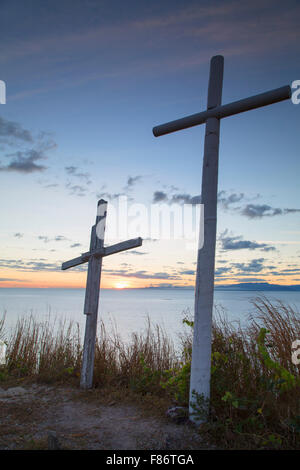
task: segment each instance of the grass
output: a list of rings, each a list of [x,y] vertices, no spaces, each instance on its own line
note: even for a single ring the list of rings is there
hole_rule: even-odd
[[[252,300],[255,311],[245,327],[231,325],[222,314],[216,315],[213,326],[210,412],[208,421],[199,427],[199,432],[210,442],[219,448],[234,449],[300,449],[300,366],[292,363],[292,342],[300,338],[300,315],[294,308],[279,301],[272,302],[263,296]],[[167,407],[176,404],[187,407],[188,397],[193,324],[190,319],[184,319],[190,327],[190,332],[181,338],[182,351],[179,355],[175,352],[172,342],[159,326],[153,326],[149,319],[144,332],[133,334],[129,343],[124,343],[116,332],[108,334],[104,324],[100,323],[95,352],[94,386],[100,397],[110,396],[110,400],[122,401],[131,397],[149,412],[164,413]],[[56,326],[57,335],[53,336],[53,324],[49,321],[41,324],[32,317],[19,320],[10,336],[6,338],[4,318],[0,323],[0,337],[7,342],[7,362],[0,370],[0,380],[4,384],[12,380],[27,379],[49,383],[72,383],[78,387],[82,355],[81,337],[78,325],[64,322]]]

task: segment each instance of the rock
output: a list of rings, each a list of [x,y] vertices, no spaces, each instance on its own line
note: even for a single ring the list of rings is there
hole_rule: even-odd
[[[26,394],[27,392],[27,390],[22,387],[13,387],[6,390],[0,390],[0,398],[13,397],[15,397]]]
[[[56,433],[53,431],[49,431],[48,434],[48,450],[59,450],[60,448],[59,442]]]
[[[176,407],[169,408],[166,413],[167,417],[177,424],[182,424],[188,421],[188,408],[178,406],[174,406]]]

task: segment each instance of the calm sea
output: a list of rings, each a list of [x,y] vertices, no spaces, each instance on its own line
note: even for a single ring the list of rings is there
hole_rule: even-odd
[[[108,329],[114,328],[124,340],[128,340],[132,332],[144,331],[148,316],[153,324],[159,324],[174,340],[183,329],[182,320],[186,312],[193,313],[194,293],[193,289],[127,289],[121,290],[101,289],[99,312],[99,318],[103,319]],[[40,321],[48,319],[61,319],[72,320],[79,323],[82,333],[84,332],[85,318],[83,314],[84,294],[84,289],[45,289],[23,288],[0,288],[0,318],[6,311],[6,330],[9,331],[16,323],[18,318],[32,315]],[[214,298],[215,312],[221,308],[229,321],[239,321],[244,325],[253,310],[251,299],[263,295],[271,300],[280,300],[293,306],[300,312],[300,292],[260,292],[238,291],[226,291],[216,290]]]

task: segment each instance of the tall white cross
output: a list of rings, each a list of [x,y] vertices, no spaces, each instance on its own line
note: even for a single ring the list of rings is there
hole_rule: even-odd
[[[65,270],[79,265],[88,262],[88,268],[85,297],[84,310],[86,317],[86,322],[83,357],[81,374],[80,387],[84,389],[88,389],[92,387],[93,381],[94,357],[95,346],[97,327],[98,310],[102,262],[103,257],[140,246],[142,245],[142,238],[133,239],[118,243],[112,246],[104,247],[104,239],[107,211],[107,202],[101,199],[98,203],[96,222],[91,231],[90,250],[78,257],[63,263],[61,269]]]
[[[194,336],[193,340],[189,403],[190,411],[190,420],[200,423],[193,413],[194,407],[197,403],[197,397],[203,397],[207,403],[210,397],[211,347],[213,301],[214,285],[215,255],[216,236],[218,177],[218,167],[220,119],[285,100],[291,97],[291,86],[286,86],[221,106],[224,62],[223,56],[215,56],[211,58],[207,105],[207,110],[170,122],[154,127],[152,132],[156,137],[205,123],[206,125],[202,179],[201,202],[204,206],[204,243],[202,250],[198,249],[196,277],[195,296]],[[210,408],[206,407],[206,415]]]

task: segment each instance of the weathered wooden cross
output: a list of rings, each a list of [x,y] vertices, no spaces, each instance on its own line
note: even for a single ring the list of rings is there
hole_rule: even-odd
[[[93,380],[94,356],[97,327],[98,308],[100,289],[102,262],[103,257],[134,248],[142,245],[142,238],[137,238],[118,243],[104,248],[104,239],[107,210],[107,202],[101,199],[98,203],[96,222],[91,230],[90,251],[85,253],[78,257],[63,263],[61,269],[65,270],[79,265],[88,262],[88,268],[85,297],[84,310],[84,314],[87,315],[86,320],[83,357],[81,374],[80,387],[84,389],[88,389],[92,387]]]
[[[198,249],[195,292],[195,304],[194,333],[192,355],[190,390],[190,420],[197,422],[192,410],[197,400],[197,396],[201,396],[209,403],[210,393],[211,346],[212,313],[213,307],[214,275],[217,213],[218,158],[219,147],[220,119],[285,100],[291,97],[291,86],[286,86],[221,106],[224,60],[223,56],[215,56],[211,58],[207,105],[207,110],[170,122],[154,127],[153,132],[155,137],[192,127],[201,124],[206,124],[202,178],[201,202],[204,206],[204,243],[202,250]]]

